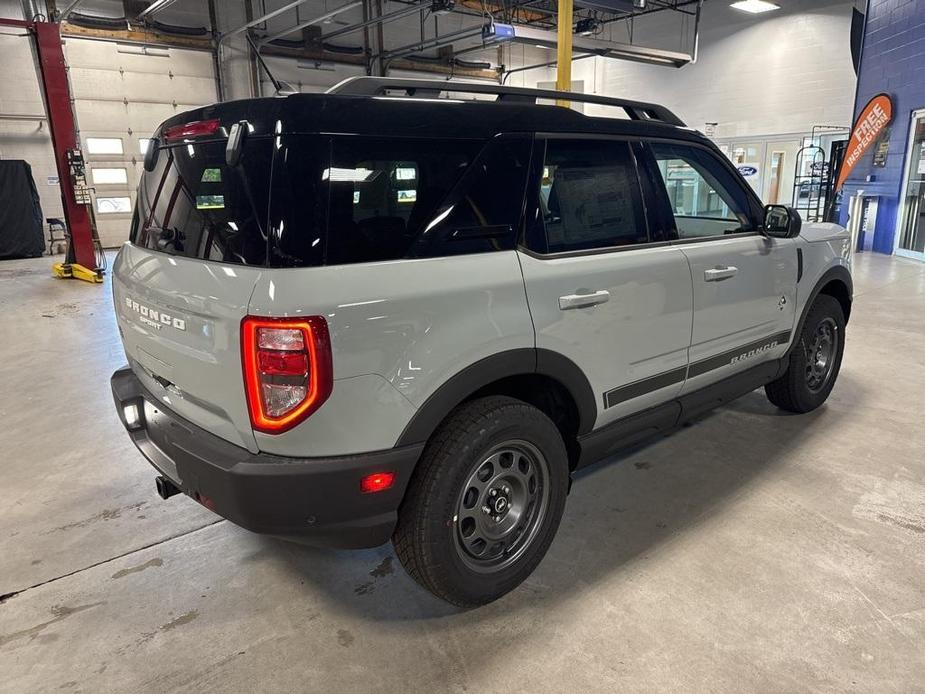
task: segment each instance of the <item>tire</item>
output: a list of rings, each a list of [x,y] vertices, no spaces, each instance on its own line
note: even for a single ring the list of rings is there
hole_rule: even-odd
[[[796,413],[805,413],[814,410],[825,402],[834,386],[840,369],[845,343],[845,317],[841,306],[835,298],[822,294],[817,297],[808,314],[797,343],[792,347],[787,371],[776,380],[765,386],[766,395],[773,404],[782,409]]]
[[[514,589],[532,573],[545,554],[557,530],[565,505],[569,476],[567,452],[561,436],[553,422],[539,410],[519,400],[501,396],[491,396],[467,402],[456,409],[436,431],[425,448],[402,505],[393,539],[397,555],[410,576],[435,596],[463,608],[487,604]]]

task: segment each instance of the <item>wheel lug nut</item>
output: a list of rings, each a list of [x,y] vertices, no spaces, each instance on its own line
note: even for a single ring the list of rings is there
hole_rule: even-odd
[[[491,509],[486,505],[482,507],[482,509],[483,513],[491,515]]]
[[[490,493],[491,496],[496,496],[497,494],[497,490],[495,489],[491,489],[489,493]]]

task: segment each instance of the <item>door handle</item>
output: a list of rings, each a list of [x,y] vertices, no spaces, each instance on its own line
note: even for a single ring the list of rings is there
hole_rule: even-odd
[[[730,278],[736,275],[739,270],[733,266],[729,266],[721,267],[719,266],[712,269],[706,270],[704,273],[704,280],[708,282],[719,281]]]
[[[604,303],[609,301],[610,295],[605,289],[591,293],[560,296],[558,300],[560,310],[564,310],[584,308]]]

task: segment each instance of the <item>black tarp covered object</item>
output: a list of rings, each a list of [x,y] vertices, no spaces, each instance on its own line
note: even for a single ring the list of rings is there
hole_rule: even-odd
[[[43,217],[38,193],[29,164],[21,160],[0,160],[0,258],[40,257],[44,252],[45,246],[43,230]]]

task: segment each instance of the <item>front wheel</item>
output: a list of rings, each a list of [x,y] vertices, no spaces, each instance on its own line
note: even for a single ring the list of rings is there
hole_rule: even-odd
[[[790,412],[803,413],[816,409],[826,400],[835,384],[840,369],[844,348],[845,322],[843,309],[837,300],[827,295],[819,295],[811,307],[797,342],[791,350],[788,369],[782,376],[765,387],[767,397],[775,405]]]
[[[564,509],[569,474],[566,450],[558,430],[547,416],[527,403],[507,397],[491,396],[462,404],[441,426],[426,447],[399,514],[399,521],[393,539],[398,557],[410,575],[433,594],[458,606],[469,607],[486,604],[509,592],[530,575],[545,554],[555,534]]]

